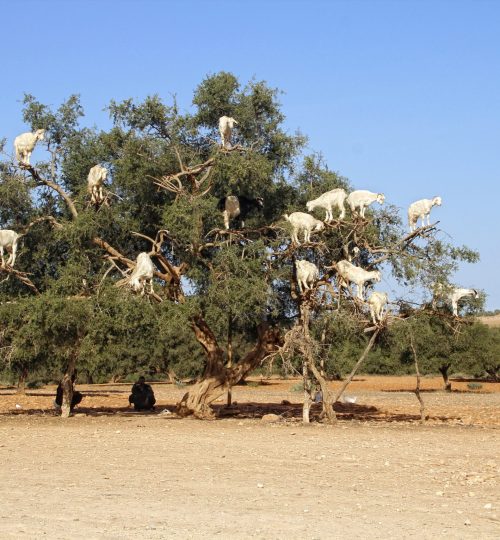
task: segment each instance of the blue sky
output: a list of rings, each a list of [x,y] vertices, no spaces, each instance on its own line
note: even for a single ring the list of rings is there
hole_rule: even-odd
[[[54,106],[73,93],[80,93],[87,115],[85,123],[106,126],[107,116],[103,109],[111,100],[158,93],[166,98],[175,93],[182,108],[189,109],[193,90],[206,75],[222,70],[234,72],[242,82],[254,77],[284,91],[281,99],[289,131],[299,129],[309,137],[309,151],[321,151],[330,167],[348,178],[356,188],[384,192],[388,201],[404,209],[416,199],[441,195],[444,205],[432,212],[453,241],[480,250],[481,263],[463,266],[453,280],[462,286],[486,289],[489,309],[500,308],[500,289],[495,277],[500,265],[498,206],[500,198],[500,2],[490,1],[284,1],[137,1],[129,0],[47,1],[0,0],[2,27],[0,42],[2,77],[0,108],[0,136],[11,140],[24,129],[20,113],[20,100],[25,91]]]

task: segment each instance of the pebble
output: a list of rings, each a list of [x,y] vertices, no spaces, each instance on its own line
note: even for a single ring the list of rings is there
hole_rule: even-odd
[[[263,488],[264,486],[264,484],[260,483],[258,483],[257,486],[257,488]]]
[[[490,503],[488,503],[484,505],[484,509],[492,509],[492,504]]]

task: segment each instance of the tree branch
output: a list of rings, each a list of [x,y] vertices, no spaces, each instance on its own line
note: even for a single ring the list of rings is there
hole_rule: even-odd
[[[44,185],[51,188],[55,191],[63,198],[67,205],[74,219],[78,217],[78,213],[75,206],[73,201],[69,194],[64,191],[62,187],[58,185],[55,181],[44,179],[40,174],[32,165],[23,164],[18,165],[23,169],[27,170],[31,174],[32,178],[36,181],[38,185]]]

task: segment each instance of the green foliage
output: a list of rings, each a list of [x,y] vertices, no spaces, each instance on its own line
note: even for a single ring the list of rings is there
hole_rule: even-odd
[[[294,260],[307,259],[324,269],[352,254],[353,247],[360,248],[359,265],[389,271],[401,284],[416,288],[449,281],[460,261],[475,262],[479,255],[465,247],[455,247],[434,235],[400,246],[407,232],[394,206],[367,210],[368,222],[354,227],[354,217],[349,214],[343,227],[328,227],[321,236],[321,250],[306,246],[291,248],[283,213],[305,209],[305,202],[333,188],[352,189],[347,179],[328,168],[320,154],[302,155],[307,139],[300,133],[287,133],[277,90],[256,79],[242,85],[233,74],[223,72],[207,76],[193,93],[193,112],[181,114],[174,99],[170,105],[154,94],[139,102],[132,99],[109,103],[111,128],[103,131],[83,125],[85,115],[78,96],[72,95],[56,109],[41,103],[33,95],[24,95],[22,116],[30,129],[46,128],[46,140],[39,144],[43,158],[35,167],[41,176],[60,188],[58,193],[8,159],[0,162],[0,226],[24,232],[15,270],[26,274],[41,294],[37,295],[12,274],[0,283],[0,369],[18,376],[26,371],[46,379],[56,376],[75,358],[80,372],[98,381],[114,378],[126,379],[152,370],[165,376],[170,369],[183,378],[201,375],[205,357],[191,330],[192,316],[202,314],[222,347],[231,336],[236,362],[255,342],[257,324],[264,319],[280,325],[285,331],[298,316],[298,301],[290,294]],[[457,337],[440,319],[425,315],[394,327],[394,332],[368,357],[367,368],[379,374],[409,370],[408,328],[412,328],[425,372],[431,372],[448,360],[476,372],[498,370],[498,336],[473,326],[462,328]],[[348,372],[366,344],[364,315],[345,297],[339,309],[329,291],[312,317],[311,331],[317,344],[317,353],[331,376]],[[155,238],[159,230],[169,231],[160,253],[173,267],[185,266],[182,281],[185,302],[171,300],[164,279],[155,278],[155,290],[161,303],[134,294],[127,288],[114,287],[123,277],[110,262],[110,252],[103,249],[98,237],[131,261],[152,247],[146,237]],[[273,225],[273,230],[247,237],[221,234],[222,216],[216,205],[219,199],[230,194],[264,198],[264,212],[251,215],[245,222],[252,229]],[[179,193],[158,188],[155,181],[209,161],[208,191],[203,197],[195,186],[196,174],[184,174]],[[99,163],[110,171],[105,185],[109,204],[96,207],[88,202],[87,177],[89,169]],[[233,116],[238,122],[232,143],[240,150],[227,152],[219,148],[218,120],[221,115]],[[467,298],[462,309],[468,314],[476,313],[482,303]],[[62,189],[73,202],[78,214],[75,218],[61,194]],[[313,213],[323,220],[322,209]],[[115,255],[113,261],[126,268]]]

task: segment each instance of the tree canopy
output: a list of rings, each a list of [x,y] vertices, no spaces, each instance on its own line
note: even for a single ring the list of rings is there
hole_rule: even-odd
[[[4,368],[19,374],[43,369],[54,373],[78,368],[93,378],[105,378],[153,368],[164,373],[172,369],[178,376],[199,376],[206,385],[202,405],[184,399],[184,410],[207,413],[215,392],[235,383],[283,345],[283,336],[303,315],[304,304],[310,309],[310,339],[320,344],[318,355],[333,359],[332,370],[341,370],[343,354],[348,359],[368,342],[366,307],[334,284],[336,262],[348,258],[367,270],[379,269],[409,294],[439,283],[447,285],[461,261],[476,262],[478,254],[466,247],[451,245],[435,224],[409,234],[388,192],[385,206],[369,208],[367,220],[349,213],[344,221],[336,220],[310,243],[298,246],[291,243],[289,225],[281,216],[294,211],[305,212],[306,202],[333,188],[353,189],[348,180],[329,168],[320,154],[305,154],[306,138],[299,132],[287,132],[277,90],[255,79],[243,86],[233,74],[222,72],[206,77],[194,91],[190,112],[181,112],[174,98],[168,105],[158,94],[138,102],[132,99],[108,104],[112,126],[105,130],[84,125],[84,111],[78,95],[72,95],[56,109],[40,103],[33,95],[24,95],[22,115],[28,130],[46,129],[45,140],[35,149],[36,163],[31,166],[17,163],[4,142],[0,173],[0,228],[23,233],[16,267],[2,266],[0,292],[1,351]],[[218,201],[229,194],[264,199],[263,211],[250,214],[243,229],[225,231]],[[118,284],[130,273],[140,252],[149,252],[155,265],[154,294],[141,296]],[[322,278],[312,294],[301,295],[296,286],[294,261],[305,258],[319,267]],[[104,204],[91,204],[87,186],[88,171],[98,163],[108,170]],[[221,148],[217,120],[225,114],[238,120],[229,148]],[[392,297],[394,314],[402,319],[421,306],[400,303]],[[481,307],[480,301],[468,304],[470,314]],[[227,367],[227,349],[232,351],[234,366]],[[313,211],[316,218],[324,219],[323,209]],[[213,378],[210,390],[205,383]]]

